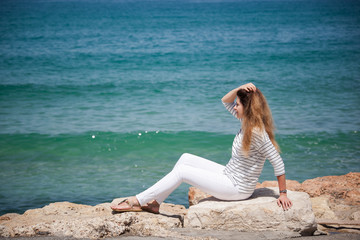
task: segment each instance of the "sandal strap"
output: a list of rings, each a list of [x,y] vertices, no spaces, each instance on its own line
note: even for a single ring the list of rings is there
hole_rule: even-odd
[[[124,200],[118,203],[118,205],[119,205],[125,202],[126,203],[127,203],[132,209],[133,205],[128,199],[124,199]]]
[[[130,199],[125,199],[119,203],[117,204],[120,205],[120,204],[125,202],[126,203],[132,208],[133,208],[135,204],[133,204],[135,203],[128,200]],[[137,207],[142,207],[140,205]]]

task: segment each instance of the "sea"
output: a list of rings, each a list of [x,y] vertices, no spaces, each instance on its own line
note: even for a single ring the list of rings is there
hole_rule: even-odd
[[[251,81],[263,92],[269,103],[276,126],[276,137],[281,149],[288,179],[299,181],[329,175],[341,175],[360,170],[360,1],[352,0],[148,0],[2,0],[0,4],[0,215],[11,212],[20,213],[55,202],[64,201],[93,205],[136,194],[146,189],[170,171],[180,156],[187,152],[224,164],[230,160],[232,140],[242,125],[222,106],[221,99],[228,91]],[[184,183],[170,195],[166,202],[188,206],[188,185]],[[276,179],[271,164],[267,161],[258,182]]]

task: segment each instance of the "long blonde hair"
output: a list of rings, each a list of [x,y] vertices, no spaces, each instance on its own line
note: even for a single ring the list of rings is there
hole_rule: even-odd
[[[239,98],[240,102],[243,106],[242,130],[243,132],[242,149],[245,156],[248,156],[251,144],[251,139],[254,128],[261,131],[265,130],[269,137],[272,143],[275,147],[278,152],[280,152],[280,149],[275,139],[275,128],[271,112],[265,97],[259,89],[255,89],[257,90],[248,92],[243,89],[241,89],[236,93]]]

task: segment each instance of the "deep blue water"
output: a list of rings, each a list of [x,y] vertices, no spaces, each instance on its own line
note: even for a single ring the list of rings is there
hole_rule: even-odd
[[[345,174],[351,171],[360,171],[360,128],[360,3],[356,1],[315,0],[229,1],[45,1],[16,1],[2,1],[0,10],[0,213],[20,212],[56,201],[69,201],[87,204],[95,204],[111,200],[116,197],[133,195],[149,186],[169,171],[182,152],[190,152],[224,164],[230,159],[232,140],[240,125],[223,107],[219,99],[230,90],[251,80],[267,96],[277,127],[277,136],[286,168],[287,178],[302,181],[320,176]],[[187,205],[187,185],[183,185],[171,195],[167,201]],[[267,162],[259,181],[275,179],[271,165]]]

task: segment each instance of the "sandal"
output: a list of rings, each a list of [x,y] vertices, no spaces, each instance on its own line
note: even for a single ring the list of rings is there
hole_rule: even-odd
[[[137,205],[135,205],[127,199],[124,199],[124,200],[117,204],[118,205],[112,206],[111,205],[111,209],[116,212],[138,212],[142,211],[142,210],[141,206]],[[129,206],[128,207],[122,208],[116,208],[116,207],[121,205],[121,204],[125,203]]]

